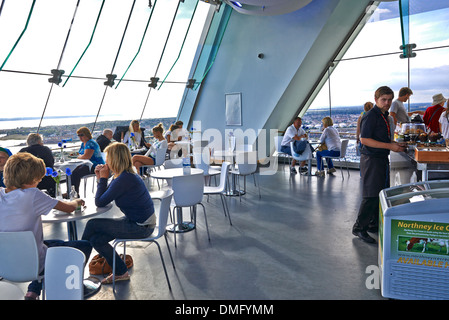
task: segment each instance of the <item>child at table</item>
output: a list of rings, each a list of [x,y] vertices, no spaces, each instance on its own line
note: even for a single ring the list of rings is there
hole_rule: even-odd
[[[69,246],[82,250],[86,257],[90,255],[92,248],[89,242],[82,241],[43,240],[43,229],[41,215],[47,215],[53,208],[65,212],[69,213],[75,210],[78,205],[84,205],[83,199],[78,199],[71,201],[59,201],[49,196],[37,188],[37,186],[44,176],[46,171],[44,161],[28,153],[19,153],[9,157],[4,169],[4,180],[6,188],[0,187],[0,232],[33,231],[36,240],[39,257],[39,270],[41,275],[43,272],[47,247],[60,246]],[[33,281],[28,287],[28,291],[25,296],[25,300],[37,300],[42,290],[42,283],[38,281]]]

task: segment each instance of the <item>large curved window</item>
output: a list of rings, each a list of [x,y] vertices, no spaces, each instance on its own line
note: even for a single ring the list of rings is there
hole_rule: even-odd
[[[4,1],[0,17],[0,63],[3,67],[0,73],[0,104],[2,108],[0,130],[23,126],[38,127],[43,116],[41,126],[76,123],[85,124],[94,122],[97,115],[100,122],[105,120],[176,117],[208,13],[211,5],[198,0],[107,0],[64,0],[25,0],[21,1]],[[60,85],[52,85],[49,81],[52,69],[64,70]],[[114,85],[108,86],[104,84],[108,74],[116,74]],[[156,89],[149,86],[152,77],[158,78]],[[16,118],[23,118],[19,123]]]
[[[399,6],[399,2],[382,2],[374,12],[370,20],[368,21],[341,60],[335,61],[338,65],[327,80],[303,117],[303,123],[313,128],[319,134],[318,130],[322,117],[331,115],[341,135],[353,138],[350,153],[353,161],[358,161],[355,151],[355,135],[357,119],[363,110],[363,104],[368,101],[374,102],[374,92],[379,86],[386,85],[391,87],[394,91],[396,97],[401,87],[409,86],[414,93],[409,100],[407,108],[411,111],[422,109],[431,106],[433,94],[442,93],[445,97],[449,96],[449,63],[447,59],[449,48],[449,0],[438,1],[434,0],[429,1],[409,0],[408,15],[404,17],[403,22],[406,27],[408,43],[417,45],[413,51],[417,57],[401,59],[402,32]]]

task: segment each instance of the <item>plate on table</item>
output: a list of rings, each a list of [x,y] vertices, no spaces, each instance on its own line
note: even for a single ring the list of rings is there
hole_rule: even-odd
[[[70,163],[80,163],[84,162],[81,160],[73,159],[68,161]]]
[[[52,209],[51,213],[55,216],[64,216],[72,214],[70,213],[69,213],[61,211],[54,209]]]

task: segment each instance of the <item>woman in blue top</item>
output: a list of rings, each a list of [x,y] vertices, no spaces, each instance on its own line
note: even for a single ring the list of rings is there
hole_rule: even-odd
[[[76,191],[79,195],[79,188],[81,177],[85,176],[94,172],[95,168],[98,164],[103,164],[105,163],[103,159],[100,147],[96,141],[92,137],[90,130],[86,127],[82,127],[77,130],[77,134],[79,138],[82,143],[79,150],[79,154],[78,159],[90,160],[93,164],[91,168],[87,165],[83,165],[79,166],[73,171],[71,179],[71,183],[75,188]]]
[[[134,169],[130,152],[126,144],[120,143],[113,143],[105,149],[107,156],[106,165],[98,165],[95,170],[98,183],[95,202],[98,207],[104,206],[113,201],[124,214],[124,217],[118,218],[98,218],[89,220],[85,228],[82,239],[90,241],[93,248],[112,266],[115,253],[116,271],[115,281],[129,280],[129,274],[125,263],[114,250],[109,242],[117,238],[144,238],[150,236],[154,229],[156,224],[156,218],[154,214],[154,207],[153,202],[143,181]],[[101,282],[107,284],[112,283],[112,273]],[[107,182],[112,170],[113,175],[113,179],[108,186]]]

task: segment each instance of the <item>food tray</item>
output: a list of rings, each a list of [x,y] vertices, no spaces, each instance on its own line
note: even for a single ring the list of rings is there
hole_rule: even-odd
[[[415,147],[415,159],[417,162],[432,163],[449,163],[449,150],[444,146],[439,147],[433,146],[431,147]]]

